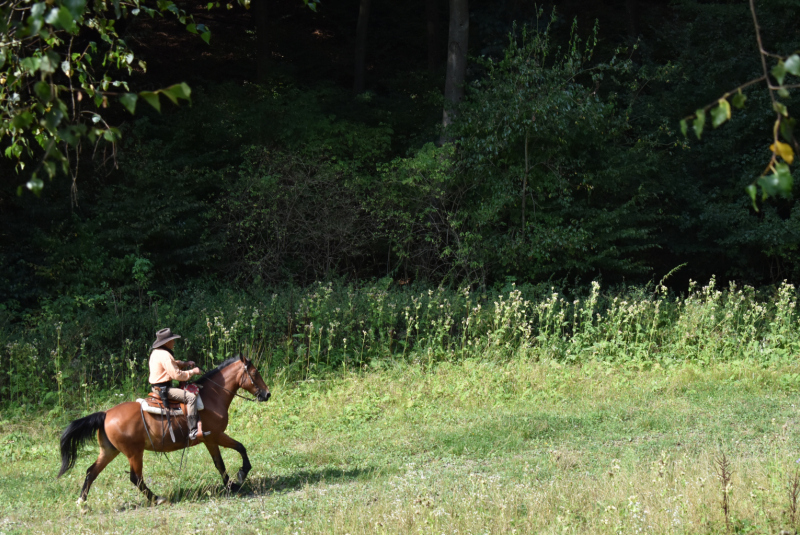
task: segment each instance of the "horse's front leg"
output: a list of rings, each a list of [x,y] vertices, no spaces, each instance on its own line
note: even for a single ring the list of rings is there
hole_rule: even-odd
[[[230,479],[225,466],[224,462],[217,444],[206,441],[204,444],[212,458],[213,461],[216,468],[221,475],[223,480],[223,484],[227,487]]]
[[[242,444],[223,433],[218,436],[217,442],[219,446],[233,449],[241,455],[243,463],[237,474],[237,479],[238,483],[230,484],[230,489],[237,492],[244,482],[248,474],[252,467],[249,460],[245,447]],[[219,454],[219,450],[217,448],[217,454]],[[224,472],[224,464],[222,464],[223,470]],[[220,464],[222,460],[220,456]],[[212,452],[212,457],[214,456]]]

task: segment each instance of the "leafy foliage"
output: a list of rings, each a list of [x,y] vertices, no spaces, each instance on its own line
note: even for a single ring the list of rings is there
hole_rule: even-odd
[[[762,201],[778,194],[788,197],[792,194],[793,179],[789,166],[794,162],[795,149],[800,147],[793,133],[796,120],[790,116],[787,104],[778,99],[788,99],[791,94],[790,89],[800,87],[799,84],[785,84],[787,73],[800,78],[800,55],[780,56],[766,51],[762,42],[762,30],[759,24],[754,1],[750,0],[749,6],[751,11],[760,60],[762,64],[763,74],[759,77],[749,81],[726,93],[716,102],[697,110],[694,115],[681,120],[680,127],[683,134],[687,136],[688,122],[692,122],[692,127],[699,140],[701,136],[706,122],[706,112],[710,110],[712,117],[712,124],[715,129],[732,118],[731,104],[738,109],[743,109],[747,98],[741,91],[745,88],[761,82],[766,83],[772,109],[776,114],[772,132],[773,141],[769,148],[773,155],[761,176],[745,188],[752,201],[754,210],[759,210],[756,200],[759,189],[762,193]],[[777,59],[777,63],[767,73],[767,62]],[[772,78],[777,84],[773,85]]]
[[[119,139],[120,131],[106,122],[100,112],[109,105],[109,98],[117,98],[128,111],[133,113],[139,96],[160,110],[159,94],[174,102],[190,99],[191,90],[183,83],[156,91],[133,93],[124,77],[137,69],[146,70],[145,62],[138,60],[118,31],[122,19],[144,15],[154,16],[171,13],[192,32],[208,41],[211,32],[202,24],[195,24],[192,18],[170,0],[159,0],[154,8],[140,2],[87,2],[83,0],[67,0],[51,3],[10,0],[0,4],[0,139],[4,144],[4,156],[15,160],[18,172],[32,160],[39,160],[26,186],[37,194],[44,187],[40,175],[54,177],[59,168],[66,174],[69,170],[71,150],[75,159],[83,138],[92,144],[100,142],[113,143]]]

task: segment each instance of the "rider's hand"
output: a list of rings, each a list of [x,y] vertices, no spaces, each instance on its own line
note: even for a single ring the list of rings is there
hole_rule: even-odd
[[[200,375],[201,373],[200,369],[198,367],[194,367],[191,371],[190,369],[190,374],[195,375]]]

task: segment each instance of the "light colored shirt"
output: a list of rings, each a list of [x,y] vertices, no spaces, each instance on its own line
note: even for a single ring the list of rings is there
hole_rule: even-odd
[[[192,377],[188,372],[179,370],[177,366],[174,358],[168,351],[160,349],[154,349],[150,356],[149,363],[150,372],[149,383],[156,384],[166,382],[170,380],[187,381]]]

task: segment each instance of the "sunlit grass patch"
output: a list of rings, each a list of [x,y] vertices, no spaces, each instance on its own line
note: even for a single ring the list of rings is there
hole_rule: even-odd
[[[273,400],[264,406],[237,400],[232,406],[230,434],[246,444],[254,467],[240,496],[226,493],[205,449],[197,447],[169,459],[146,454],[144,472],[149,486],[173,502],[160,508],[149,507],[129,481],[125,459],[116,459],[97,479],[89,497],[90,511],[81,515],[75,504],[85,469],[94,461],[95,447],[85,449],[75,470],[55,481],[58,466],[57,437],[65,421],[38,417],[35,422],[0,422],[0,533],[144,533],[160,528],[182,533],[544,533],[712,533],[749,528],[761,533],[793,528],[789,488],[798,461],[797,396],[783,378],[798,372],[798,365],[767,366],[741,361],[704,366],[692,364],[644,370],[599,363],[579,367],[518,358],[500,362],[465,361],[437,366],[399,364],[380,371],[275,385]],[[731,462],[728,523],[720,506],[724,493],[714,464],[723,452]],[[233,471],[241,464],[236,452],[222,451],[227,467]],[[116,402],[111,397],[99,409]]]

